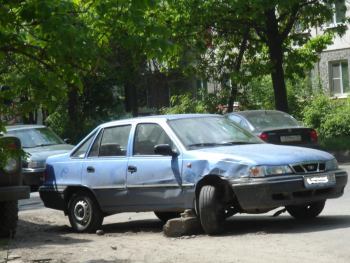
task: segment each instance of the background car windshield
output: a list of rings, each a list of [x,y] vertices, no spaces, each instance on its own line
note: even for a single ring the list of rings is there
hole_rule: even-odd
[[[198,147],[210,147],[251,143],[261,143],[262,141],[247,131],[241,128],[236,124],[226,118],[218,117],[196,117],[192,118],[177,119],[169,121],[169,124],[186,148],[191,149]]]
[[[33,129],[28,129],[14,130],[8,131],[8,133],[17,137],[21,140],[22,147],[25,148],[31,148],[41,146],[54,145],[59,144],[63,144],[64,142],[54,133],[49,129],[45,128],[31,128]]]
[[[245,116],[248,120],[255,128],[257,130],[261,131],[267,129],[276,128],[297,127],[299,126],[298,122],[291,116],[288,114],[280,112],[272,112],[266,111],[268,112],[260,111],[262,112],[251,113],[250,114]]]

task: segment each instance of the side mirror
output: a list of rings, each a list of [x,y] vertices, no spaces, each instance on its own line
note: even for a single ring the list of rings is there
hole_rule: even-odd
[[[163,155],[168,156],[172,156],[174,157],[178,155],[178,153],[172,150],[171,146],[168,144],[159,144],[155,146],[154,145],[154,150],[155,154]]]
[[[68,138],[65,138],[63,141],[68,144],[72,143],[70,142],[72,141]]]

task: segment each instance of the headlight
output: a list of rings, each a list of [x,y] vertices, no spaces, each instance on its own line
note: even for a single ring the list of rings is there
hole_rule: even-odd
[[[257,166],[250,168],[249,172],[249,176],[252,177],[262,177],[267,176],[274,175],[291,174],[292,172],[291,168],[289,166],[285,165],[283,166]]]
[[[18,164],[19,166],[19,162],[15,159],[13,158],[9,158],[7,162],[3,169],[7,173],[12,173],[18,170],[19,169]]]
[[[30,168],[34,169],[39,168],[45,168],[45,161],[28,161],[27,167]]]
[[[338,163],[336,159],[334,157],[334,159],[327,161],[326,162],[326,171],[337,170],[338,168]]]

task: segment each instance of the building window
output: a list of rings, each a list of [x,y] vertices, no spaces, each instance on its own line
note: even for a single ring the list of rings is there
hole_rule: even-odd
[[[346,13],[346,9],[345,0],[336,0],[333,7],[334,9],[334,13],[330,24],[336,25],[336,24],[340,23],[345,22]]]
[[[339,62],[333,62],[330,64],[331,80],[331,94],[336,96],[337,95],[344,95],[350,93],[349,75],[348,62],[346,61],[343,61]]]

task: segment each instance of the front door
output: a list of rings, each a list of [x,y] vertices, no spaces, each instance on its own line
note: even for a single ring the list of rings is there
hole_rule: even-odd
[[[182,189],[181,169],[182,165],[182,161],[180,156],[175,157],[158,155],[154,154],[154,146],[158,144],[168,144],[175,149],[175,146],[169,137],[160,125],[153,123],[139,123],[136,128],[133,145],[133,151],[129,158],[127,176],[128,202],[132,205],[139,207],[139,210],[172,210],[183,207],[184,200]]]

